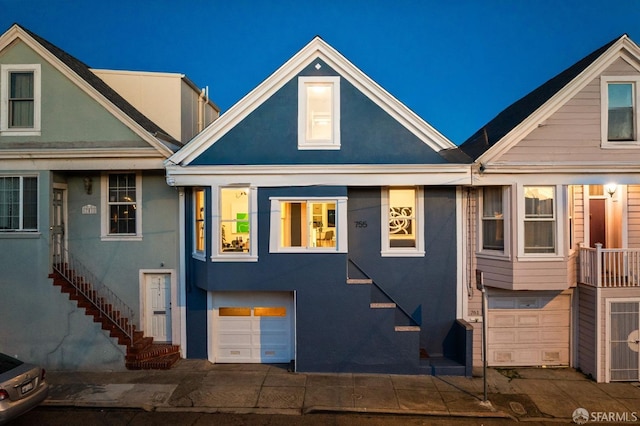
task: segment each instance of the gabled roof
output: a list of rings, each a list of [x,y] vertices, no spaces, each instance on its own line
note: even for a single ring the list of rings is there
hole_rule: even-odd
[[[622,35],[601,47],[546,82],[508,107],[476,132],[461,145],[460,149],[475,160],[485,157],[498,148],[498,145],[516,143],[517,139],[508,137],[519,131],[526,132],[528,122],[537,124],[545,113],[544,107],[552,104],[556,97],[561,97],[561,92],[570,86],[580,86],[587,83],[594,75],[595,69],[600,70],[605,64],[609,64],[617,52],[624,48],[638,48],[626,35]],[[500,148],[506,149],[508,147],[502,146]]]
[[[168,164],[176,164],[187,165],[257,108],[271,96],[299,73],[314,60],[319,59],[323,61],[406,128],[436,152],[447,150],[457,151],[457,147],[444,136],[391,95],[356,67],[337,51],[319,37],[315,38],[289,60],[185,146],[167,161]]]
[[[134,126],[129,126],[144,139],[150,143],[167,156],[176,151],[182,144],[170,136],[161,128],[129,103],[113,89],[93,73],[86,64],[34,33],[18,24],[15,24],[0,37],[0,50],[18,38],[42,54],[42,48],[60,62],[59,64],[53,63],[54,66],[63,65],[82,81],[87,84],[94,92],[93,94],[101,97],[122,113],[120,118]]]

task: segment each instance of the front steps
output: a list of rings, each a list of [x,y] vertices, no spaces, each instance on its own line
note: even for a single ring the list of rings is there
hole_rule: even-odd
[[[69,299],[76,301],[78,308],[84,308],[86,315],[93,316],[93,321],[100,324],[102,329],[109,332],[110,337],[117,339],[118,344],[126,347],[125,367],[130,370],[153,369],[168,369],[180,359],[179,345],[162,344],[154,343],[152,337],[145,337],[141,331],[133,331],[133,341],[114,323],[109,318],[102,314],[89,299],[75,289],[71,283],[58,272],[54,272],[48,276],[53,279],[53,285],[60,287],[62,293],[68,294]],[[119,312],[111,311],[112,315],[119,317]],[[127,324],[129,319],[120,318]],[[106,309],[111,309],[108,304]]]

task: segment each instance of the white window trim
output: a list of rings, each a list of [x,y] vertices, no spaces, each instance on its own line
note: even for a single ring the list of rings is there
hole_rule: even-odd
[[[410,187],[416,190],[415,210],[415,217],[416,247],[390,247],[389,230],[389,189],[400,189],[404,187],[384,187],[381,191],[381,257],[425,257],[425,247],[424,232],[425,228],[424,203],[424,191],[422,187]]]
[[[638,102],[640,99],[640,76],[601,76],[601,148],[626,149],[636,149],[640,148],[640,106]],[[634,118],[634,140],[628,141],[608,141],[608,87],[609,83],[628,83],[633,84],[634,93],[633,94]]]
[[[270,253],[348,253],[347,198],[344,196],[330,197],[270,197],[270,234],[269,249]],[[336,202],[336,243],[335,247],[282,247],[280,238],[281,234],[281,201],[316,202]]]
[[[192,257],[198,260],[202,261],[206,261],[206,237],[207,233],[206,218],[206,192],[204,188],[200,187],[193,189],[193,198],[192,202],[193,214],[192,220],[193,224],[193,232]],[[204,250],[197,250],[197,213],[196,193],[201,190],[204,194],[204,212],[203,223],[204,227],[203,231],[204,241]]]
[[[211,191],[212,197],[211,206],[212,204],[212,227],[211,231],[212,245],[212,254],[210,258],[211,262],[254,262],[258,261],[258,231],[257,208],[258,204],[257,195],[257,188],[247,185],[214,186]],[[248,252],[222,252],[220,246],[220,217],[221,219],[220,192],[223,189],[236,188],[247,188],[249,205],[249,235],[250,243]]]
[[[39,136],[41,132],[41,64],[2,64],[0,68],[0,134],[3,136]],[[33,127],[21,129],[9,127],[8,118],[9,110],[8,106],[10,81],[9,74],[12,72],[33,72],[34,76],[34,120]]]
[[[101,177],[101,189],[102,193],[101,197],[102,201],[101,212],[101,241],[140,241],[143,239],[142,234],[142,177],[140,172],[133,172],[136,176],[136,208],[137,212],[136,223],[136,234],[109,234],[109,204],[107,198],[109,194],[109,176],[115,174],[124,174],[133,173],[130,171],[114,171],[107,173],[103,173]]]
[[[38,175],[27,174],[21,175],[9,174],[5,175],[0,173],[0,177],[5,178],[19,178],[20,183],[19,200],[19,208],[20,212],[19,214],[20,228],[16,229],[6,229],[0,230],[0,235],[14,237],[18,234],[26,234],[31,235],[40,233],[40,205],[41,201],[40,196],[40,179]],[[24,226],[24,178],[36,178],[37,188],[37,206],[36,229],[25,229]]]
[[[298,150],[339,150],[341,145],[340,138],[340,76],[327,76],[319,77],[298,77]],[[306,83],[331,83],[333,86],[333,94],[332,139],[328,140],[307,140],[306,135],[307,107],[307,96]]]
[[[563,204],[566,199],[563,195],[562,185],[542,184],[517,184],[517,206],[518,232],[518,260],[526,260],[531,261],[560,260],[564,260],[564,251],[565,241],[564,234],[565,227],[564,214],[565,209]],[[525,207],[524,186],[554,187],[554,210],[555,232],[555,253],[525,253],[524,241]]]
[[[478,197],[479,201],[478,206],[478,220],[477,231],[478,236],[477,245],[478,254],[484,257],[510,258],[510,241],[511,243],[510,230],[511,205],[510,198],[511,190],[509,186],[502,186],[502,195],[503,223],[504,227],[503,231],[504,245],[504,250],[498,250],[484,249],[483,246],[483,191],[479,191]]]

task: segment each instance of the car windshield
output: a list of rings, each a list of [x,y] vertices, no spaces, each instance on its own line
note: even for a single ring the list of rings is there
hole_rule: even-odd
[[[8,371],[14,368],[23,364],[23,362],[14,358],[8,356],[1,353],[0,354],[0,374]]]

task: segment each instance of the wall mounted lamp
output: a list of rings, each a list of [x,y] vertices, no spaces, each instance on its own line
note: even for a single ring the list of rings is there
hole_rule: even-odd
[[[615,193],[617,189],[617,185],[615,183],[611,183],[607,185],[606,186],[606,190],[610,197],[612,198]]]
[[[85,192],[89,195],[92,194],[92,178],[90,177],[86,177],[83,179]]]

